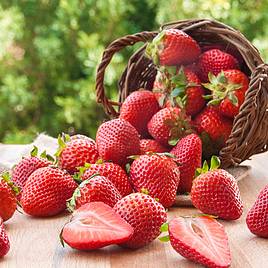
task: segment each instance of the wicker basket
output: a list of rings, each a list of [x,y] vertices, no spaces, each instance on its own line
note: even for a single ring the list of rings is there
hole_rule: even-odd
[[[252,155],[268,151],[268,65],[264,64],[257,49],[238,31],[222,23],[216,21],[205,19],[195,19],[193,20],[186,20],[169,23],[162,25],[160,29],[176,28],[184,31],[195,39],[201,45],[222,44],[228,49],[234,50],[241,55],[242,62],[244,61],[242,70],[250,76],[250,83],[243,106],[241,106],[239,114],[235,117],[232,132],[224,147],[220,152],[220,157],[224,168],[236,165],[247,159]],[[123,37],[116,40],[109,45],[104,52],[101,62],[98,68],[96,79],[96,86],[97,102],[102,103],[106,112],[110,117],[114,117],[118,116],[121,104],[126,97],[132,92],[141,88],[152,89],[156,74],[156,70],[152,62],[144,56],[144,52],[146,44],[131,56],[118,84],[119,94],[119,101],[115,102],[108,99],[105,94],[104,81],[105,70],[115,53],[127,46],[131,46],[138,42],[144,42],[151,41],[159,32],[142,32]],[[117,105],[117,109],[113,108]]]

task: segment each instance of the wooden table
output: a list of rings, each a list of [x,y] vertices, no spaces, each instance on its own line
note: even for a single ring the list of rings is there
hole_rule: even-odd
[[[16,212],[15,216],[5,224],[10,238],[11,245],[11,249],[8,255],[0,260],[0,267],[28,268],[35,267],[55,268],[72,267],[86,268],[131,267],[143,268],[150,267],[154,268],[173,267],[202,267],[185,259],[175,252],[168,243],[162,243],[157,240],[146,247],[133,251],[114,246],[91,252],[80,252],[67,247],[63,248],[60,243],[58,235],[62,227],[69,217],[67,214],[47,219],[41,219],[33,218],[20,214]],[[232,267],[239,268],[246,268],[250,267],[259,268],[263,268],[268,267],[268,239],[261,239],[251,234],[247,228],[245,222],[246,213],[253,203],[259,192],[268,182],[268,153],[256,156],[252,160],[245,163],[251,165],[252,169],[249,176],[240,181],[239,184],[245,208],[243,215],[240,219],[236,221],[226,222],[222,221],[226,229],[229,239],[232,256]],[[192,208],[171,208],[169,214],[169,218],[180,215],[188,215],[197,212]]]

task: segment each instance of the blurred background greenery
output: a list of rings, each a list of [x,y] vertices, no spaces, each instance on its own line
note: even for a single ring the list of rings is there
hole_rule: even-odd
[[[96,69],[104,49],[112,40],[124,35],[141,31],[157,29],[161,23],[173,20],[198,17],[214,18],[226,23],[242,31],[260,50],[264,59],[268,60],[268,1],[218,0],[130,0],[126,1],[114,0],[1,0],[0,5],[0,130],[0,141],[6,143],[26,143],[31,141],[37,133],[44,132],[56,137],[59,132],[83,133],[94,137],[98,125],[105,117],[102,108],[96,104],[94,89]],[[107,71],[106,78],[106,84],[111,96],[116,99],[116,84],[131,52],[131,48],[116,56]]]

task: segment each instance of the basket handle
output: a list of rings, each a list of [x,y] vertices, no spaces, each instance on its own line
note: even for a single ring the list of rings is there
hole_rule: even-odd
[[[96,77],[96,94],[98,103],[102,103],[105,109],[106,113],[113,116],[117,116],[118,114],[116,110],[115,110],[113,106],[120,106],[119,102],[112,101],[107,98],[105,92],[104,83],[104,79],[105,71],[107,67],[111,61],[114,54],[127,46],[132,46],[136,43],[141,42],[145,43],[152,40],[157,34],[157,32],[151,32],[146,31],[138,33],[132,35],[128,35],[118,39],[111,43],[105,50],[102,56],[101,62],[98,67]]]

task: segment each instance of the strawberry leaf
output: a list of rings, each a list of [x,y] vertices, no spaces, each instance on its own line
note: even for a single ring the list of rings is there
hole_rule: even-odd
[[[168,223],[166,222],[167,223],[163,223],[160,228],[160,231],[163,232],[167,232],[168,230]]]
[[[211,159],[210,166],[210,170],[213,170],[219,168],[221,163],[219,158],[216,156],[212,156]]]
[[[170,239],[169,235],[164,236],[157,238],[162,242],[169,242],[170,240]]]
[[[36,157],[38,154],[38,149],[34,144],[32,151],[31,150],[30,154],[32,157]]]

